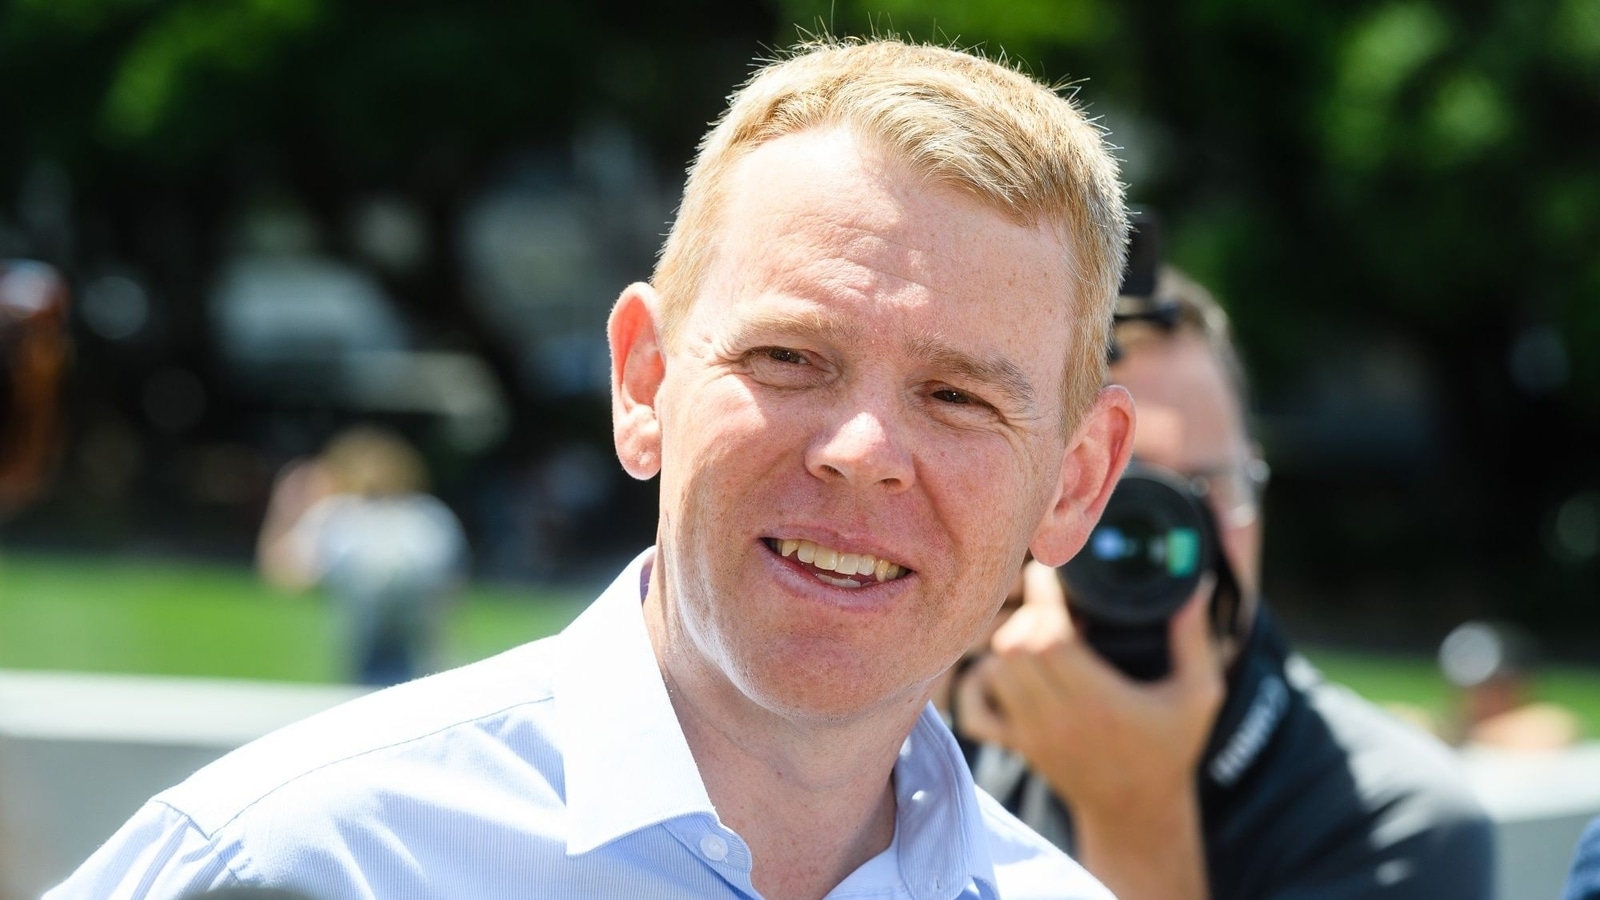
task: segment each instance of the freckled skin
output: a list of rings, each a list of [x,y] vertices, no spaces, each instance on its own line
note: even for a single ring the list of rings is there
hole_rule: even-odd
[[[735,707],[750,704],[789,720],[841,721],[889,708],[909,722],[936,678],[984,628],[1012,584],[1025,551],[1060,493],[1065,446],[1061,393],[1073,293],[1066,248],[1048,229],[1020,227],[953,190],[928,184],[838,131],[790,135],[755,150],[735,172],[722,240],[676,346],[669,348],[656,403],[660,421],[661,511],[657,570],[647,608],[668,680]],[[907,578],[853,594],[797,578],[761,541],[796,536],[843,549],[873,553],[914,570]]]

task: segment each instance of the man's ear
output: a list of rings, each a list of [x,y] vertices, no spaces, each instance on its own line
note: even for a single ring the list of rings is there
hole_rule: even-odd
[[[1081,549],[1101,515],[1114,487],[1131,456],[1135,416],[1132,398],[1124,388],[1113,384],[1102,389],[1065,450],[1058,496],[1041,524],[1029,547],[1035,559],[1048,566],[1060,566]]]
[[[608,335],[611,353],[611,382],[614,440],[619,460],[630,475],[642,481],[654,477],[661,469],[661,427],[656,402],[657,394],[665,376],[665,357],[661,346],[659,326],[659,296],[649,284],[633,283],[622,292],[608,319]]]

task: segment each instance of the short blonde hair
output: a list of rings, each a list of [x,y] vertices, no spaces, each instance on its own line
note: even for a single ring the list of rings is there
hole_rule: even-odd
[[[965,52],[886,39],[848,41],[829,38],[804,45],[788,58],[763,67],[731,97],[729,108],[700,144],[675,221],[654,272],[653,283],[662,298],[663,341],[673,347],[713,256],[731,170],[754,149],[778,137],[813,129],[843,126],[876,143],[921,175],[962,190],[1020,225],[1053,225],[1067,247],[1081,303],[1065,375],[1067,424],[1075,425],[1105,381],[1105,358],[1113,308],[1125,259],[1128,227],[1122,185],[1101,129],[1087,119],[1070,98],[1009,67]]]

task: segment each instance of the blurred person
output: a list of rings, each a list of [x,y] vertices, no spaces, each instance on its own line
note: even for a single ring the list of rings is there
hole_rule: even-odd
[[[1600,900],[1600,818],[1596,818],[1589,823],[1579,840],[1561,900]]]
[[[69,289],[63,277],[50,265],[30,260],[0,260],[0,522],[34,501],[46,486],[56,457],[61,433],[60,393],[69,355],[67,323]]]
[[[1442,736],[1453,744],[1516,751],[1558,750],[1575,744],[1581,732],[1574,712],[1554,703],[1539,701],[1535,695],[1535,674],[1538,664],[1538,646],[1532,635],[1511,623],[1474,620],[1457,625],[1441,643],[1438,654],[1441,671],[1456,690],[1455,707],[1451,717],[1437,727]]]
[[[1267,470],[1246,426],[1246,384],[1224,311],[1198,283],[1165,267],[1147,290],[1120,298],[1110,378],[1130,390],[1138,410],[1134,460],[1166,469],[1209,515],[1218,552],[1216,567],[1176,597],[1177,614],[1156,624],[1169,672],[1128,674],[1092,646],[1089,618],[1070,605],[1057,570],[1029,562],[1003,615],[951,691],[953,724],[972,747],[977,781],[1028,823],[1069,850],[1123,900],[1289,900],[1487,898],[1491,890],[1492,828],[1444,745],[1333,684],[1292,651],[1259,590],[1262,523],[1258,505]],[[1105,530],[1109,512],[1090,542],[1118,536]]]
[[[1127,231],[1120,183],[1101,133],[1064,97],[1015,70],[960,51],[879,40],[815,43],[756,72],[703,142],[652,282],[624,288],[609,317],[615,449],[630,476],[661,479],[657,538],[566,631],[483,662],[373,694],[243,748],[154,799],[49,897],[166,897],[223,883],[281,886],[332,897],[724,897],[1109,898],[1076,863],[976,790],[955,741],[928,701],[936,681],[993,619],[1025,554],[1060,564],[1081,546],[1127,459],[1133,414],[1126,390],[1104,386],[1105,347]]]
[[[353,682],[374,686],[394,685],[432,670],[436,664],[444,606],[465,578],[469,547],[458,519],[443,502],[429,494],[426,467],[420,454],[396,433],[370,425],[359,425],[335,435],[318,458],[289,463],[276,482],[258,540],[258,568],[270,583],[295,590],[323,585],[337,605],[343,646]]]

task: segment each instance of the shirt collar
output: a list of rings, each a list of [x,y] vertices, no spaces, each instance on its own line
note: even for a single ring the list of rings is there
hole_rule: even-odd
[[[951,886],[976,882],[984,896],[999,896],[986,826],[976,798],[974,783],[956,741],[931,705],[926,706],[903,746],[894,770],[897,805],[897,839],[901,876],[915,898],[950,896]]]
[[[568,838],[568,854],[582,854],[625,835],[676,817],[701,813],[714,816],[713,808],[668,696],[641,612],[643,573],[655,554],[651,548],[632,561],[603,594],[562,633],[564,658],[555,685],[561,728],[567,805],[571,821]]]
[[[601,596],[562,633],[564,659],[555,684],[562,733],[567,805],[571,819],[568,854],[582,854],[628,834],[684,815],[716,815],[668,696],[642,614],[643,575],[655,554],[651,548],[631,562]],[[923,709],[895,764],[898,861],[902,879],[916,898],[948,896],[952,886],[976,881],[985,896],[998,896],[987,832],[970,773],[951,733],[930,705]]]

